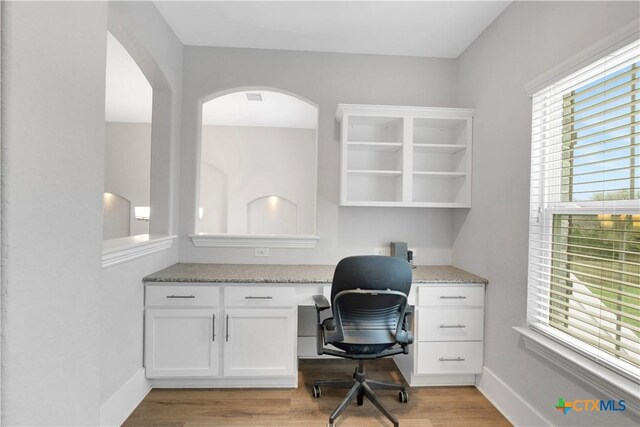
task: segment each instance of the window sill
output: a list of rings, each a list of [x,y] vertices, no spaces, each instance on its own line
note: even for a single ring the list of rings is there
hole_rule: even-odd
[[[220,234],[191,234],[189,236],[195,247],[254,247],[277,248],[314,248],[320,237],[313,235],[242,235]]]
[[[154,253],[168,249],[173,245],[173,241],[178,236],[174,235],[153,235],[146,234],[109,240],[103,241],[102,262],[102,267],[108,267],[125,262]]]
[[[513,327],[514,330],[521,334],[525,347],[535,353],[603,393],[602,399],[625,400],[627,407],[635,413],[640,413],[640,396],[637,383],[610,370],[558,343],[526,327]]]

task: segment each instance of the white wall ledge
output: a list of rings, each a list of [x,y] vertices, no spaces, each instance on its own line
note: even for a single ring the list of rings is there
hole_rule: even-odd
[[[189,237],[192,241],[195,247],[254,247],[277,248],[314,248],[319,240],[319,236],[311,235],[242,235],[220,234],[190,234]]]
[[[640,387],[637,383],[600,365],[592,360],[568,348],[545,336],[526,327],[513,327],[514,330],[521,334],[525,347],[550,362],[603,393],[602,399],[625,400],[627,408],[637,414],[640,413]]]
[[[108,267],[129,261],[144,256],[168,249],[173,245],[173,241],[178,237],[175,235],[153,235],[146,234],[109,240],[103,242],[102,263],[103,268]]]

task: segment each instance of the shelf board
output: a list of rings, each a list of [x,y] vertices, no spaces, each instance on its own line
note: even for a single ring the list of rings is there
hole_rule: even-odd
[[[422,201],[414,202],[388,201],[354,201],[348,200],[341,203],[340,206],[367,207],[397,207],[420,208],[471,208],[470,204],[465,202],[426,202]]]
[[[347,170],[347,174],[353,176],[381,176],[396,177],[402,175],[402,171],[396,170]]]
[[[429,152],[438,153],[455,153],[466,149],[467,147],[462,145],[444,144],[433,144],[413,143],[414,152],[429,153]]]
[[[471,208],[470,203],[464,202],[425,202],[416,201],[412,202],[408,202],[407,206],[412,207],[417,207],[424,208],[422,207],[431,208]]]
[[[352,141],[347,142],[347,146],[349,150],[358,151],[372,151],[395,152],[401,150],[404,145],[400,142],[370,142]]]
[[[413,174],[416,177],[423,177],[446,178],[454,178],[465,177],[467,173],[461,172],[441,172],[421,171],[414,171]]]
[[[354,201],[348,200],[340,204],[341,206],[366,207],[400,207],[404,206],[403,202],[399,201]]]

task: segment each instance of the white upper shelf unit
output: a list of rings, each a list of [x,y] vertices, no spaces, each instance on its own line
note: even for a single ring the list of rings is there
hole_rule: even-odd
[[[382,206],[470,208],[471,199],[472,122],[475,110],[463,108],[443,108],[338,104],[336,118],[341,124],[341,173],[340,206]]]

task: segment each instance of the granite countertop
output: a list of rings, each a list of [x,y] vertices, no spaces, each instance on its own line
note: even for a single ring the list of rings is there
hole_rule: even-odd
[[[334,265],[282,265],[226,264],[178,263],[143,278],[144,283],[178,282],[229,283],[331,283],[335,267]],[[413,270],[413,283],[488,283],[486,279],[452,266],[418,266]]]

